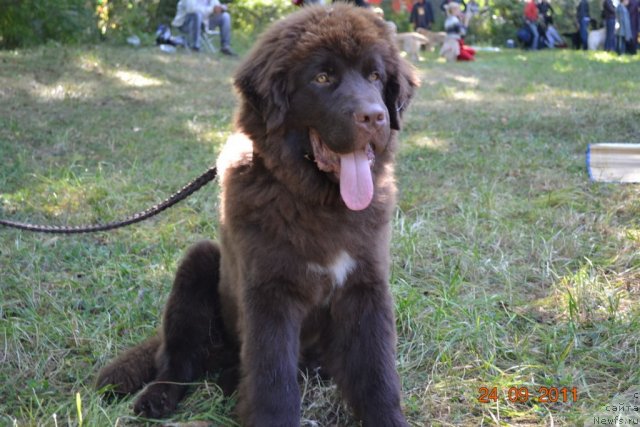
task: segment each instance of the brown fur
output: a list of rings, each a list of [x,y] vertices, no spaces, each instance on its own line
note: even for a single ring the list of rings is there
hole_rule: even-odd
[[[241,98],[235,125],[241,133],[231,138],[218,164],[222,167],[221,248],[203,241],[189,251],[179,268],[165,312],[160,335],[123,354],[98,374],[98,387],[112,385],[115,392],[130,393],[150,383],[135,403],[135,411],[156,418],[172,412],[186,390],[182,383],[195,380],[208,372],[221,370],[226,389],[233,390],[239,365],[239,415],[243,426],[297,426],[300,422],[300,395],[296,376],[299,363],[319,365],[334,379],[364,426],[407,426],[400,407],[400,383],[395,368],[395,328],[392,299],[388,288],[390,221],[394,206],[395,190],[392,165],[402,113],[418,83],[410,66],[400,57],[392,34],[384,22],[368,11],[338,4],[328,7],[306,7],[272,26],[262,37],[236,73],[235,84]],[[373,198],[366,207],[350,210],[340,190],[339,155],[364,150],[376,159],[371,167],[374,186]]]

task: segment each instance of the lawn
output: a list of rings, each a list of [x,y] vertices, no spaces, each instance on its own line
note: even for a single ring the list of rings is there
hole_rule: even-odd
[[[398,366],[403,382],[405,412],[412,426],[467,426],[490,425],[547,426],[593,425],[594,420],[622,416],[637,420],[638,411],[620,410],[640,403],[633,395],[640,387],[640,186],[590,183],[585,168],[585,147],[594,142],[640,142],[640,59],[577,51],[479,53],[477,62],[447,64],[429,52],[417,66],[423,84],[405,118],[397,170],[400,198],[394,219],[392,289],[397,307]],[[230,81],[238,59],[163,53],[155,48],[104,47],[67,47],[54,44],[30,50],[0,52],[0,217],[52,224],[80,224],[115,220],[160,201],[212,164],[230,131],[236,99]],[[189,245],[201,239],[217,237],[218,186],[214,183],[152,220],[117,231],[75,236],[42,235],[0,228],[0,425],[37,426],[101,426],[154,424],[132,416],[131,399],[104,403],[92,388],[95,374],[108,360],[155,331],[179,257]],[[233,425],[233,399],[225,400],[211,380],[198,383],[170,422],[204,421],[201,425]],[[309,378],[303,382],[303,426],[354,425],[334,386]]]

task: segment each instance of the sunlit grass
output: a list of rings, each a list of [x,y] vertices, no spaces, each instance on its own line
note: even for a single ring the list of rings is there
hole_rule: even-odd
[[[158,79],[149,77],[137,72],[133,71],[122,70],[118,70],[114,72],[114,76],[127,85],[134,87],[142,87],[159,86],[166,83]]]

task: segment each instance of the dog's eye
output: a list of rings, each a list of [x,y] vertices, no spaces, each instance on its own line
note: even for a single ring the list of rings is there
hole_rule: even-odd
[[[314,79],[315,82],[317,83],[324,84],[329,83],[330,80],[328,74],[324,72],[317,74]]]
[[[380,73],[376,71],[372,71],[374,72],[371,72],[368,78],[370,82],[379,81],[381,78]]]

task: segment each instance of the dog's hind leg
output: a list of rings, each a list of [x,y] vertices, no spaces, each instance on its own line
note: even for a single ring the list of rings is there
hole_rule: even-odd
[[[211,242],[205,241],[196,244],[189,250],[178,269],[170,296],[165,309],[161,334],[162,341],[156,356],[157,375],[154,382],[147,387],[134,404],[134,412],[153,418],[160,418],[172,412],[187,391],[189,383],[202,377],[209,370],[216,367],[225,367],[228,360],[233,358],[225,334],[221,314],[218,292],[220,257],[219,248]]]
[[[101,369],[97,377],[96,384],[96,389],[100,390],[104,389],[107,397],[130,394],[135,392],[154,379],[156,374],[155,356],[159,347],[161,342],[160,337],[157,335],[149,339],[128,350],[118,357],[105,367]],[[104,388],[110,386],[108,390]]]

